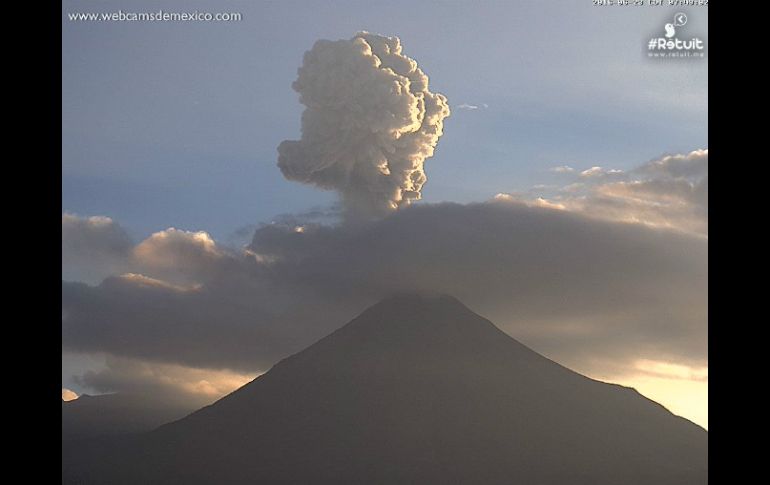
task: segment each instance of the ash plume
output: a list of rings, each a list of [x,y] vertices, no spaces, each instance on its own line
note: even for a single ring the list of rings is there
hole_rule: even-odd
[[[382,216],[421,198],[421,190],[426,181],[424,161],[432,155],[443,130],[443,121],[450,113],[447,100],[443,95],[429,91],[428,78],[414,60],[403,54],[400,39],[361,32],[351,39],[337,41],[319,40],[305,55],[296,80],[292,86],[300,95],[300,101],[305,107],[302,117],[302,135],[300,140],[285,140],[278,147],[278,166],[286,178],[340,193],[346,217],[356,219],[368,219]]]

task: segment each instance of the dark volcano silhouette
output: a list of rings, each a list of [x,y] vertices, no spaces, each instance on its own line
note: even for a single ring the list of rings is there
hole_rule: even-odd
[[[678,485],[707,483],[707,432],[627,387],[598,382],[574,372],[530,350],[451,297],[396,296],[376,304],[342,328],[299,353],[279,362],[268,372],[219,401],[180,420],[134,439],[64,451],[63,480],[70,483],[301,484],[495,484]]]

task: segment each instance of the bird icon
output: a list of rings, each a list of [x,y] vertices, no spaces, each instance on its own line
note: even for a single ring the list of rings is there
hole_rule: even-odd
[[[671,23],[667,23],[664,27],[666,31],[665,36],[666,38],[670,38],[674,37],[676,32],[675,31],[674,25]]]

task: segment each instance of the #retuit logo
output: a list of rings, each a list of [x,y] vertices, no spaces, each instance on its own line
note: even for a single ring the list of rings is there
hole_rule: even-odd
[[[706,49],[704,39],[698,36],[693,36],[685,35],[680,37],[684,30],[683,27],[687,24],[688,18],[685,13],[679,12],[674,15],[673,21],[664,25],[664,35],[660,37],[652,37],[647,43],[648,57],[655,58],[704,58]]]

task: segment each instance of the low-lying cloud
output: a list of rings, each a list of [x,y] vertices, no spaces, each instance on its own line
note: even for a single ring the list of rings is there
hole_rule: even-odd
[[[177,404],[185,407],[204,406],[244,385],[256,377],[256,373],[246,374],[223,370],[199,369],[173,364],[167,364],[137,360],[123,357],[107,356],[104,369],[89,371],[75,379],[78,384],[100,393],[118,392],[143,396],[168,404]]]
[[[499,194],[499,200],[514,200],[533,205],[570,210],[595,217],[624,222],[642,223],[657,227],[665,227],[705,235],[708,231],[708,149],[702,149],[685,154],[669,155],[653,160],[627,172],[619,170],[594,166],[580,172],[565,185],[555,189],[532,191],[541,195],[523,194]],[[568,167],[555,167],[552,171],[564,176],[575,171]]]
[[[380,220],[354,225],[276,223],[258,227],[251,243],[241,251],[221,247],[205,234],[171,229],[154,235],[118,255],[120,262],[129,261],[124,273],[107,278],[96,286],[73,282],[62,282],[62,337],[64,350],[86,353],[103,352],[117,357],[203,369],[228,369],[241,376],[264,371],[281,358],[300,350],[343,324],[378,299],[397,291],[436,291],[452,294],[523,342],[554,359],[585,372],[630,368],[639,360],[675,362],[694,367],[707,365],[707,240],[697,234],[586,216],[581,211],[559,210],[500,199],[487,203],[414,205]],[[88,223],[73,225],[89,232]],[[92,377],[82,383],[96,383]]]

